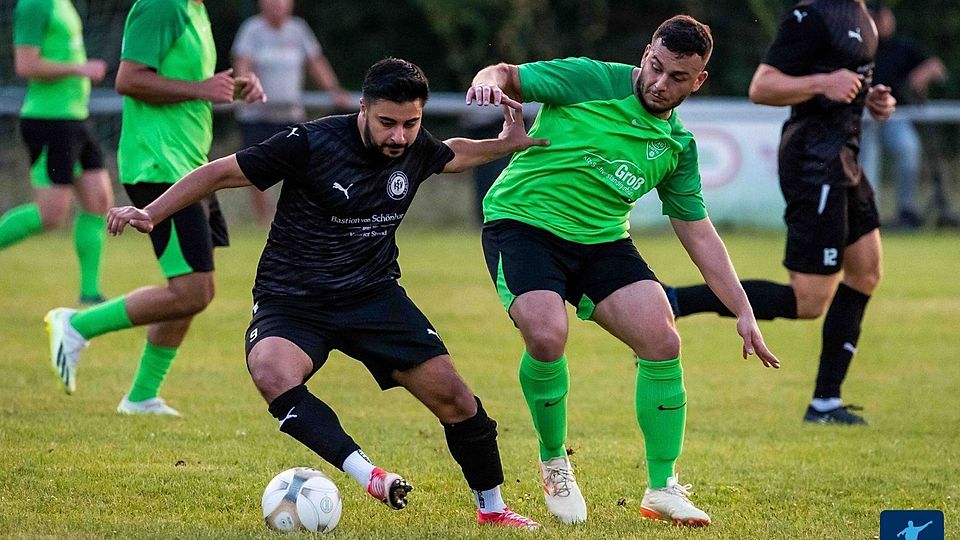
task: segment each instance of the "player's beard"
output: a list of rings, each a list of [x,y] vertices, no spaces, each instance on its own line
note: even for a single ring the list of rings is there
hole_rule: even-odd
[[[670,111],[680,105],[685,100],[687,96],[683,96],[673,102],[662,102],[652,103],[647,100],[647,94],[643,86],[643,77],[641,71],[641,76],[638,77],[635,89],[635,93],[645,109],[652,114],[657,115]]]
[[[381,144],[376,143],[369,125],[369,119],[366,119],[364,123],[364,142],[367,149],[374,153],[378,153],[383,156],[392,159],[400,158],[406,151],[409,145]],[[387,152],[388,149],[401,151],[395,155]]]

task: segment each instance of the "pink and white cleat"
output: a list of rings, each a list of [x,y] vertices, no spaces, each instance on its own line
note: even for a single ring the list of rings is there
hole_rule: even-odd
[[[407,495],[414,488],[400,476],[394,473],[387,472],[376,466],[372,471],[370,481],[367,487],[367,492],[372,496],[394,510],[401,510],[408,504]]]
[[[477,520],[478,524],[531,530],[539,530],[541,526],[536,521],[516,513],[505,507],[503,512],[487,512],[477,511]]]

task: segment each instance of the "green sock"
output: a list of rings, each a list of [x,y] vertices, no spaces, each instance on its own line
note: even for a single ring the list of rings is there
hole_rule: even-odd
[[[70,323],[80,335],[89,340],[94,337],[113,331],[129,328],[133,326],[130,320],[125,307],[125,298],[120,296],[78,312],[72,315]]]
[[[636,389],[636,410],[637,420],[643,434],[645,442],[650,488],[655,489],[666,487],[667,479],[674,475],[674,465],[681,452],[684,434],[686,411],[686,395],[682,377],[682,369],[679,358],[665,361],[646,361],[639,358]]]
[[[105,241],[106,231],[106,220],[105,216],[79,211],[76,217],[74,229],[74,241],[76,253],[79,261],[80,273],[80,296],[89,298],[101,296],[99,283],[101,258]]]
[[[565,355],[552,362],[541,362],[536,360],[525,351],[521,360],[519,372],[520,385],[525,399],[530,410],[539,441],[539,449],[541,461],[546,461],[554,457],[566,456],[565,444],[566,434],[566,401],[569,388],[569,374]]]
[[[127,397],[129,401],[138,402],[157,397],[159,389],[177,352],[177,348],[161,347],[147,341],[140,362],[138,369]]]
[[[43,230],[42,221],[38,205],[34,203],[19,206],[11,209],[0,217],[0,249],[4,249],[30,236],[38,233]]]

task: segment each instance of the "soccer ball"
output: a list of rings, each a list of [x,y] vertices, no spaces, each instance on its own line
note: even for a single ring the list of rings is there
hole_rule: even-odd
[[[295,531],[304,529],[316,532],[330,532],[338,525],[342,511],[342,502],[338,488],[329,477],[320,471],[305,467],[298,467],[283,471],[271,480],[264,491],[262,499],[262,507],[265,523],[269,528],[286,532]]]

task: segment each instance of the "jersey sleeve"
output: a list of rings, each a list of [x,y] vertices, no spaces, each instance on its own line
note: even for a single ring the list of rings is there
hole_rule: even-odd
[[[255,49],[254,31],[254,20],[251,18],[243,22],[238,30],[231,48],[231,54],[235,57],[252,57]]]
[[[425,129],[421,129],[421,141],[423,145],[421,152],[425,156],[421,170],[420,181],[424,181],[431,176],[442,172],[446,165],[455,157],[455,153],[443,142],[438,139]]]
[[[189,23],[189,16],[182,4],[172,0],[141,0],[136,2],[128,15],[124,30],[124,37],[121,48],[121,60],[136,62],[158,70],[163,60],[175,42],[183,33]]]
[[[237,162],[244,175],[256,187],[262,191],[282,181],[301,182],[305,175],[310,155],[310,145],[303,125],[297,125],[279,132],[265,141],[247,148],[236,153]]]
[[[307,58],[313,58],[318,56],[322,53],[322,49],[314,33],[307,23],[303,19],[295,18],[293,20],[299,33],[303,49]]]
[[[691,136],[689,142],[680,155],[677,166],[671,175],[657,186],[657,192],[662,204],[662,214],[670,217],[685,221],[694,221],[706,218],[707,214],[702,195],[701,180],[699,169],[698,157],[695,140]]]
[[[633,94],[632,75],[635,67],[625,64],[598,61],[583,57],[525,63],[518,66],[521,89],[524,100],[554,105],[565,105],[589,101],[613,99],[621,99]]]
[[[52,4],[51,0],[19,0],[16,5],[14,12],[14,46],[31,46],[40,47],[42,43],[51,16]]]
[[[812,65],[830,46],[830,33],[821,15],[808,6],[794,8],[781,23],[776,37],[763,59],[763,63],[776,68],[786,75],[797,76],[810,74]]]

